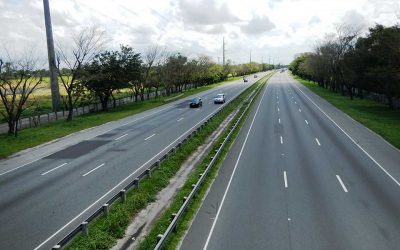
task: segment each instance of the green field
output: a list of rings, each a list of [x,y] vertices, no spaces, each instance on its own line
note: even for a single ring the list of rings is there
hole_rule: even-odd
[[[162,97],[155,99],[126,104],[108,112],[101,112],[88,114],[76,117],[70,122],[62,121],[62,120],[42,125],[36,128],[32,128],[21,130],[18,135],[18,137],[9,136],[5,134],[0,136],[0,158],[4,158],[12,154],[25,149],[36,146],[41,144],[67,135],[84,129],[100,125],[110,121],[119,119],[145,111],[176,100],[176,99],[171,100],[172,97],[180,95],[177,99],[184,98],[188,96],[223,84],[229,81],[240,79],[238,78],[233,78],[225,82],[200,87],[196,89],[191,89],[183,93],[177,93],[166,97]]]
[[[388,106],[371,100],[355,98],[352,100],[348,97],[321,87],[316,83],[302,79],[294,75],[294,78],[314,92],[350,116],[354,119],[373,131],[380,135],[391,144],[400,149],[400,110],[391,110]]]

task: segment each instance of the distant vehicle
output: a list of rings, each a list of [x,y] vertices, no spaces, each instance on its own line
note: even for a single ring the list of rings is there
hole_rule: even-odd
[[[248,82],[248,80],[245,76],[243,79],[244,82]]]
[[[254,74],[254,78],[257,78],[259,76],[255,75]]]
[[[280,72],[282,73],[286,70],[283,69],[282,68]]]
[[[225,103],[225,95],[223,94],[217,94],[217,95],[214,99],[214,104],[221,104]]]
[[[197,108],[202,107],[202,99],[200,98],[195,98],[191,100],[189,105],[191,109],[192,108]]]

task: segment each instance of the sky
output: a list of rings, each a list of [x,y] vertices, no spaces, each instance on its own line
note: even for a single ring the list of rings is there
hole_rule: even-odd
[[[52,18],[54,38],[59,45],[67,46],[71,44],[71,38],[81,30],[88,27],[95,27],[104,30],[110,40],[107,44],[108,49],[117,49],[120,44],[131,45],[137,52],[143,52],[151,46],[158,45],[171,52],[179,52],[189,57],[204,55],[210,56],[215,62],[222,61],[222,41],[225,37],[226,57],[236,63],[249,63],[251,53],[251,61],[287,64],[293,60],[296,54],[313,50],[316,44],[335,31],[337,26],[343,24],[361,28],[365,33],[373,24],[393,25],[400,22],[400,0],[229,0],[115,0],[49,0]],[[45,33],[42,0],[0,0],[0,51],[6,49],[15,53],[33,49],[40,55],[46,56],[46,37]]]

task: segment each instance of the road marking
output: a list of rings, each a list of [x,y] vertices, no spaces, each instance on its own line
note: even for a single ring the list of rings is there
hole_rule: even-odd
[[[280,125],[281,121],[280,118],[278,118],[278,122]]]
[[[279,113],[280,110],[278,106],[277,110]]]
[[[321,146],[320,142],[319,142],[318,138],[315,138],[315,140],[319,147],[320,146]]]
[[[64,166],[68,164],[69,163],[64,163],[52,169],[41,174],[43,176],[55,170]]]
[[[291,221],[291,218],[288,218],[288,221]]]
[[[295,103],[296,104],[297,104],[296,100]]]
[[[250,125],[250,127],[246,135],[244,142],[240,151],[236,162],[231,175],[228,183],[221,201],[221,205],[219,207],[211,228],[209,233],[205,244],[202,250],[206,250],[210,241],[213,232],[217,221],[218,221],[219,215],[224,204],[225,199],[236,171],[239,162],[241,158],[242,153],[247,142],[248,138],[253,126],[255,119],[256,118],[261,104],[265,95],[267,89],[269,85],[268,84],[266,88],[265,89],[259,104],[258,105],[254,116]]]
[[[157,134],[153,134],[149,136],[150,137],[145,138],[145,142],[146,141],[156,135]]]
[[[115,139],[115,141],[116,141],[128,135],[129,134],[125,134]]]
[[[327,114],[307,95],[302,91],[299,87],[295,86],[309,101],[319,109],[321,113],[322,113],[337,127],[363,152],[385,173],[388,176],[399,186],[400,186],[400,182],[397,180],[383,167],[363,148],[348,134]]]
[[[102,163],[102,164],[93,169],[86,173],[82,175],[83,177],[91,173],[101,167],[105,165],[105,163]]]
[[[301,112],[301,109],[299,109],[299,112]]]
[[[288,188],[288,184],[286,171],[283,171],[284,177],[284,182],[285,188]]]
[[[177,122],[179,122],[183,120],[185,118],[182,117],[178,119]]]
[[[336,175],[336,176],[344,191],[345,192],[347,193],[348,191],[346,187],[342,181],[339,175]]]
[[[283,144],[283,138],[284,137],[280,136],[280,143]]]
[[[101,201],[116,189],[121,187],[125,182],[133,177],[136,173],[140,171],[151,162],[168,149],[174,144],[178,141],[184,136],[206,120],[224,107],[222,105],[213,112],[208,115],[196,124],[183,133],[177,138],[147,161],[134,171],[109,190],[80,213],[73,218],[58,230],[37,246],[33,249],[37,250],[42,247],[72,223],[78,219],[93,207]],[[234,96],[233,99],[240,95],[244,90]],[[263,95],[265,95],[265,90]]]
[[[305,120],[305,123],[308,125],[309,124],[307,120]]]

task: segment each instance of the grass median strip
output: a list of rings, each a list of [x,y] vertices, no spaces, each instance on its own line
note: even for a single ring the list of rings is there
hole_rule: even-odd
[[[228,80],[228,81],[200,87],[166,97],[162,97],[155,99],[130,103],[116,108],[107,112],[101,112],[88,114],[76,117],[70,123],[62,120],[41,125],[39,127],[26,129],[20,131],[18,137],[10,136],[6,134],[0,135],[0,159],[11,155],[19,151],[36,146],[81,130],[101,125],[111,121],[118,120],[165,104],[169,102],[184,98],[189,96],[221,85],[227,82],[239,79],[240,78],[236,77]],[[177,96],[178,97],[168,101],[170,99]]]
[[[210,157],[214,156],[216,150],[229,132],[227,129],[214,144],[208,155],[204,159],[201,164],[197,167],[189,177],[182,188],[178,192],[170,206],[165,211],[156,222],[150,232],[139,245],[138,249],[142,250],[153,249],[157,243],[157,235],[164,233],[171,221],[171,214],[178,211],[182,204],[183,198],[189,194],[192,189],[192,185],[198,181],[199,175],[203,173],[210,161]],[[179,221],[175,232],[170,237],[164,247],[164,249],[176,249],[189,226],[190,221],[192,220],[200,206],[203,198],[214,179],[216,174],[231,146],[235,140],[251,109],[250,107],[239,124],[233,132],[232,136],[228,141],[205,180],[203,184],[198,191],[195,197],[191,202],[184,215]],[[226,128],[230,128],[242,113],[244,112],[245,106],[243,106],[236,116]],[[259,82],[259,90],[262,90],[262,85],[270,78],[268,77]]]
[[[238,105],[244,101],[246,96],[256,87],[256,83],[225,107],[225,109],[217,115],[201,130],[186,143],[181,146],[176,152],[166,160],[162,162],[160,167],[153,172],[151,178],[147,178],[141,181],[140,188],[132,190],[127,193],[127,201],[123,203],[119,201],[112,205],[108,217],[102,216],[89,225],[89,236],[78,235],[67,247],[67,249],[108,249],[116,243],[117,239],[122,238],[127,227],[134,216],[149,203],[154,201],[158,192],[168,185],[169,181],[179,169],[181,165],[191,153],[195,151],[220,124],[224,119],[236,109]]]
[[[355,97],[352,101],[349,97],[321,87],[317,84],[311,81],[305,80],[297,76],[294,76],[295,79],[315,93],[320,96],[345,113],[368,128],[380,135],[391,144],[400,149],[400,110],[392,110],[386,105],[367,99],[360,99]]]

